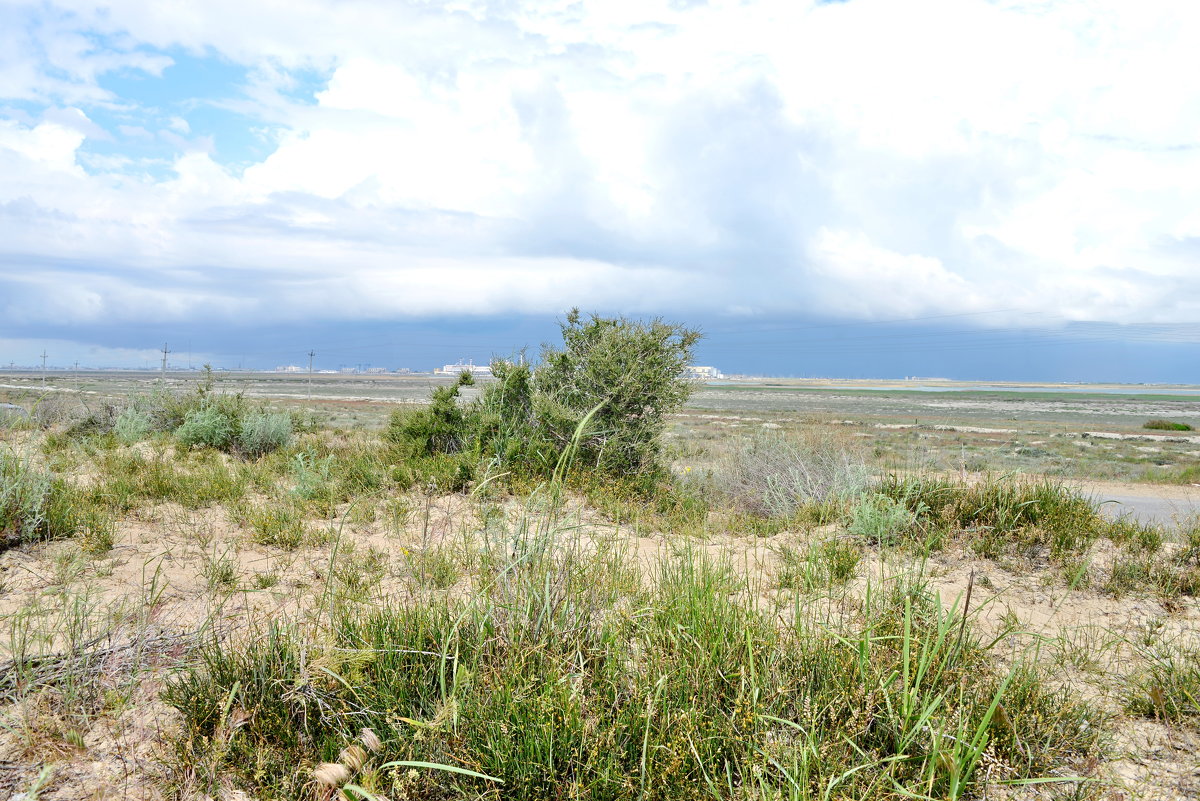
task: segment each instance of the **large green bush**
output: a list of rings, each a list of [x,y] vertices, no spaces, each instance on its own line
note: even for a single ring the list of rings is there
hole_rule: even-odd
[[[625,474],[653,472],[661,467],[661,438],[667,416],[681,409],[693,386],[683,376],[700,336],[699,332],[656,319],[647,322],[593,315],[585,322],[577,310],[571,310],[561,328],[564,346],[544,348],[541,365],[534,375],[534,396],[536,413],[547,434],[562,448],[571,440],[579,422],[595,408],[580,447],[580,458],[605,471]]]
[[[465,373],[454,385],[435,389],[428,408],[393,413],[385,437],[414,456],[460,454],[464,460],[487,460],[493,468],[520,475],[550,475],[569,446],[576,466],[626,478],[653,479],[663,474],[661,438],[668,416],[681,408],[692,388],[683,375],[700,333],[659,320],[641,321],[593,315],[586,319],[573,309],[561,325],[563,341],[561,347],[546,346],[536,367],[521,361],[497,360],[491,365],[494,378],[474,403],[460,404],[459,389],[471,380]]]

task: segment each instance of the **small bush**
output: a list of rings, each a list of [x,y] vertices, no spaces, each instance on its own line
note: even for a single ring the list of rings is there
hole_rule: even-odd
[[[1163,419],[1153,419],[1143,424],[1143,428],[1153,430],[1176,431],[1184,432],[1193,430],[1193,426],[1185,423],[1172,421]]]
[[[47,393],[39,398],[33,405],[30,414],[35,425],[43,429],[48,429],[63,424],[67,424],[78,415],[80,408],[77,402],[61,393]]]
[[[391,414],[385,436],[392,443],[407,446],[414,455],[428,456],[443,453],[457,453],[465,447],[469,437],[467,421],[457,401],[460,388],[472,384],[474,379],[465,371],[452,386],[434,388],[429,407],[417,409],[397,409]]]
[[[148,411],[135,407],[129,407],[120,412],[114,421],[113,432],[121,443],[131,445],[146,438],[152,429],[152,421]]]
[[[124,401],[102,400],[91,404],[85,402],[76,406],[70,416],[70,424],[66,430],[67,436],[74,437],[103,436],[114,432],[117,420],[126,407]]]
[[[204,408],[188,412],[183,422],[174,433],[181,444],[190,447],[201,446],[219,449],[227,449],[233,441],[236,434],[236,425],[227,415],[214,408]]]
[[[848,528],[850,533],[871,543],[892,544],[899,540],[916,524],[918,515],[915,511],[909,509],[904,503],[886,495],[878,494],[864,494],[853,508],[851,520]]]
[[[475,482],[477,475],[476,468],[477,460],[459,454],[440,454],[411,460],[408,464],[412,484],[420,489],[438,494],[464,492]]]
[[[82,502],[77,492],[63,480],[30,464],[28,460],[12,453],[0,452],[0,548],[20,543],[71,536],[86,522],[85,517],[94,510]]]
[[[766,516],[793,517],[805,504],[820,504],[857,495],[867,487],[869,474],[861,453],[838,438],[811,433],[798,437],[789,437],[773,432],[761,432],[740,441],[713,472],[716,489],[745,511]]]
[[[292,417],[285,413],[264,412],[247,413],[240,421],[240,430],[237,437],[238,447],[247,456],[256,457],[287,446],[291,440],[292,430]]]
[[[319,457],[311,449],[296,454],[292,459],[291,472],[295,481],[292,491],[297,497],[307,501],[317,501],[327,496],[332,482],[332,473],[333,455]]]

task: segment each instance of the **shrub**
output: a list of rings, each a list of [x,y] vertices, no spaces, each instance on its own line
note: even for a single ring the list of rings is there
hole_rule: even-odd
[[[853,509],[849,529],[850,533],[872,543],[892,544],[913,527],[917,520],[917,514],[908,508],[905,504],[886,495],[872,493],[863,495]]]
[[[591,464],[605,472],[621,474],[651,473],[661,469],[661,438],[667,416],[681,409],[693,386],[684,376],[700,332],[656,319],[647,322],[593,315],[585,322],[575,308],[561,325],[563,348],[545,347],[541,364],[533,376],[533,407],[543,432],[564,449],[572,440],[580,423],[591,413],[590,422],[577,450],[581,464]]]
[[[152,421],[148,412],[135,406],[131,406],[121,411],[115,420],[112,429],[117,438],[121,443],[129,445],[142,440],[151,432]]]
[[[474,461],[484,458],[508,473],[550,475],[569,446],[575,466],[611,475],[651,477],[663,474],[661,438],[667,417],[680,409],[692,386],[683,376],[699,333],[657,320],[646,322],[592,315],[586,323],[574,309],[561,326],[563,347],[545,347],[538,367],[504,360],[493,361],[492,370],[497,380],[485,388],[480,399],[462,407],[459,402],[460,388],[473,382],[466,372],[453,385],[434,389],[428,408],[393,412],[384,437],[411,458],[461,454]]]
[[[39,398],[33,405],[30,413],[33,421],[39,428],[48,429],[60,424],[68,423],[78,412],[78,404],[60,393],[47,393]]]
[[[489,456],[495,464],[507,470],[530,476],[543,475],[552,471],[558,460],[560,448],[540,421],[536,405],[533,368],[528,363],[497,359],[492,362],[491,368],[495,381],[485,387],[476,411],[475,427],[481,453]]]
[[[823,434],[810,433],[797,437],[789,437],[772,431],[763,431],[738,442],[713,472],[717,489],[734,503],[746,511],[767,516],[792,517],[806,504],[820,504],[857,495],[867,487],[869,474],[861,454],[842,440]]]
[[[247,414],[240,420],[240,429],[237,439],[239,449],[248,456],[256,457],[289,445],[292,432],[292,418],[288,414],[262,411]]]
[[[433,390],[429,407],[417,409],[395,409],[391,415],[385,434],[386,439],[409,450],[412,455],[427,456],[443,453],[456,453],[464,448],[470,438],[467,418],[458,404],[460,388],[475,383],[472,375],[464,370],[453,385],[445,387],[438,387]]]
[[[92,405],[85,403],[78,405],[70,416],[71,422],[67,430],[68,436],[77,437],[111,434],[114,430],[116,422],[121,414],[126,408],[124,402],[109,400],[102,400]]]
[[[1144,429],[1172,431],[1192,431],[1194,427],[1186,423],[1170,421],[1163,419],[1153,419],[1143,424]]]
[[[175,432],[176,438],[184,445],[189,447],[202,446],[220,449],[227,449],[234,439],[236,432],[236,423],[217,408],[201,408],[187,413],[183,422]]]
[[[0,548],[19,543],[70,536],[86,523],[85,515],[93,510],[82,504],[73,488],[61,479],[35,467],[26,459],[10,452],[0,452]]]

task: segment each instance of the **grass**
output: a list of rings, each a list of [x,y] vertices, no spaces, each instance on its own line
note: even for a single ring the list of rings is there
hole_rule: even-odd
[[[725,798],[750,788],[760,797],[817,798],[834,788],[847,798],[891,798],[904,791],[943,799],[977,794],[984,780],[983,759],[1013,778],[1046,777],[1069,761],[1097,752],[1099,714],[1027,664],[1003,671],[956,609],[941,607],[919,580],[886,579],[850,619],[830,622],[798,612],[788,625],[745,601],[746,581],[726,563],[686,550],[643,577],[618,550],[588,548],[566,528],[525,529],[504,561],[484,560],[472,595],[435,595],[415,604],[336,604],[322,632],[278,623],[240,644],[215,641],[203,650],[202,663],[173,681],[164,698],[183,715],[177,761],[200,769],[199,788],[216,788],[220,775],[233,775],[259,798],[293,798],[313,791],[315,770],[324,763],[339,763],[358,787],[391,797],[435,798],[500,792],[505,799],[543,798],[550,792],[569,798]],[[384,766],[384,759],[454,766],[494,778]],[[350,751],[366,726],[381,740],[381,757]],[[842,581],[854,572],[848,556],[828,576]]]
[[[969,483],[937,476],[893,476],[881,483],[880,494],[904,506],[915,518],[914,531],[921,531],[928,541],[930,533],[956,533],[966,537],[972,548],[981,555],[994,558],[1004,553],[1019,553],[1031,558],[1046,557],[1056,561],[1082,553],[1095,539],[1120,530],[1099,513],[1094,504],[1081,493],[1049,479],[1033,480],[1007,476],[987,476],[976,482]]]
[[[1143,429],[1184,432],[1194,430],[1190,424],[1162,419],[1152,419],[1143,424]]]
[[[286,550],[294,550],[311,541],[313,537],[303,514],[303,509],[292,503],[275,501],[240,509],[241,517],[250,528],[252,541],[258,544],[276,547]]]
[[[810,592],[823,589],[844,586],[857,575],[863,552],[854,543],[836,539],[827,539],[811,545],[803,551],[785,545],[778,550],[779,564],[775,583],[781,588]]]
[[[32,764],[49,763],[84,754],[89,746],[84,736],[96,722],[108,718],[110,724],[135,702],[145,676],[186,650],[192,635],[165,631],[153,619],[165,588],[158,571],[149,570],[135,595],[108,600],[95,584],[81,580],[91,559],[63,548],[57,560],[58,573],[45,591],[15,611],[0,615],[4,659],[0,661],[0,724],[5,728],[10,755]],[[10,770],[22,763],[9,761]]]
[[[37,466],[26,456],[10,450],[2,450],[0,454],[0,549],[31,542],[68,537],[83,532],[93,550],[102,551],[111,546],[111,519],[104,509],[91,502],[63,479]]]
[[[99,464],[101,477],[86,493],[95,502],[104,504],[120,512],[127,512],[147,501],[178,503],[186,508],[195,509],[213,505],[234,503],[242,498],[247,490],[248,475],[235,466],[226,464],[219,455],[211,451],[198,452],[173,459],[162,449],[148,456],[132,451],[109,452],[102,455]]]
[[[1200,649],[1181,647],[1164,647],[1148,654],[1145,663],[1129,677],[1125,698],[1125,709],[1132,714],[1178,723],[1200,724]]]

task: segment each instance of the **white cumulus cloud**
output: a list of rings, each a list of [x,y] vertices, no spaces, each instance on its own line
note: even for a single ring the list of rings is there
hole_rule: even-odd
[[[437,313],[453,298],[465,314],[546,313],[577,303],[632,310],[830,314],[865,320],[1001,307],[1119,323],[1194,321],[1200,311],[1200,144],[1200,72],[1192,68],[1200,8],[1188,2],[917,0],[645,2],[346,2],[157,4],[62,0],[8,4],[0,71],[0,305],[12,321],[61,320],[319,316],[380,319]],[[105,88],[105,76],[133,74],[171,86],[171,63],[182,55],[244,66],[245,84],[213,88],[219,101],[183,97],[159,113],[158,132],[126,117],[140,105]],[[272,130],[267,152],[249,164],[228,164],[204,138],[230,135],[188,115],[202,101]],[[104,139],[109,133],[178,145],[168,169],[154,170]],[[95,127],[100,111],[118,119],[108,131]]]

